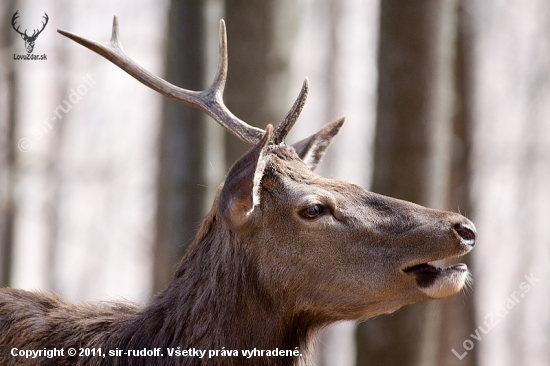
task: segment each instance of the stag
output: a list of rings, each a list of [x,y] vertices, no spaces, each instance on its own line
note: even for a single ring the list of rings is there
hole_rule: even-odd
[[[62,30],[57,31],[104,57],[147,86],[167,97],[205,112],[252,148],[235,163],[218,189],[210,212],[202,223],[195,238],[177,268],[170,284],[144,306],[122,303],[73,304],[52,293],[36,293],[7,288],[0,290],[0,364],[5,365],[199,365],[309,365],[313,337],[321,328],[336,321],[363,319],[394,311],[407,304],[450,296],[462,289],[469,274],[465,264],[456,264],[441,268],[429,262],[465,255],[474,247],[476,233],[474,226],[468,219],[456,213],[436,210],[370,192],[350,183],[321,177],[313,172],[343,123],[343,118],[336,120],[309,137],[292,145],[285,144],[285,137],[299,116],[308,92],[307,78],[296,101],[286,116],[275,129],[270,124],[264,130],[250,126],[233,115],[225,106],[222,98],[227,72],[227,47],[224,21],[220,25],[220,54],[217,72],[210,87],[203,91],[190,91],[175,86],[145,70],[125,54],[119,41],[118,22],[115,16],[110,43],[102,43]],[[43,354],[31,360],[17,355],[24,350],[51,350],[55,348],[66,351],[52,359]],[[72,357],[65,353],[70,348],[102,349],[102,356]],[[131,356],[129,350],[144,350],[142,356]]]
[[[45,12],[43,18],[46,20],[42,22],[42,27],[40,30],[36,29],[34,30],[32,35],[30,37],[27,33],[27,29],[23,32],[19,31],[20,26],[16,26],[16,21],[19,16],[17,10],[12,18],[12,26],[15,31],[21,36],[25,43],[26,53],[32,53],[34,48],[35,42],[37,38],[45,28],[49,20],[48,16]]]

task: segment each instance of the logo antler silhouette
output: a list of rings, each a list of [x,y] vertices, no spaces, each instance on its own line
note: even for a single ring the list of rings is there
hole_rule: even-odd
[[[48,22],[49,18],[45,12],[43,17],[45,20],[45,22],[42,22],[42,29],[39,30],[37,29],[34,30],[32,35],[30,37],[27,33],[27,29],[23,32],[19,31],[20,26],[16,26],[16,21],[19,16],[17,10],[12,19],[12,26],[15,31],[20,34],[22,38],[25,42],[25,46],[27,53],[32,53],[34,48],[35,42],[38,36],[45,28]]]

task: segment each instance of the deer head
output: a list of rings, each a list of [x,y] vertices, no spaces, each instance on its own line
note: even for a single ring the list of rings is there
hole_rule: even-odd
[[[45,12],[43,18],[46,20],[42,23],[42,27],[40,30],[36,29],[33,32],[32,36],[28,36],[26,28],[23,33],[19,31],[19,25],[16,29],[16,21],[19,16],[17,10],[12,19],[12,27],[21,37],[24,40],[27,53],[32,53],[34,48],[35,42],[40,33],[44,30],[48,22],[49,18]]]
[[[211,86],[203,91],[191,91],[174,86],[145,70],[126,55],[119,40],[118,21],[115,16],[110,43],[100,43],[66,31],[57,31],[109,60],[144,84],[169,98],[202,110],[252,148],[234,164],[218,191],[212,209],[176,272],[174,283],[154,301],[156,309],[173,309],[169,299],[177,298],[179,307],[188,299],[209,302],[209,307],[215,307],[214,301],[225,301],[217,311],[233,312],[215,324],[222,330],[225,319],[230,319],[227,332],[215,331],[229,343],[218,342],[219,346],[234,343],[238,337],[232,335],[236,329],[256,341],[280,335],[287,341],[293,337],[284,334],[289,325],[308,328],[288,331],[303,334],[333,321],[360,319],[394,311],[402,306],[422,300],[446,297],[461,291],[469,274],[465,264],[457,264],[441,268],[429,262],[465,255],[474,247],[476,234],[474,224],[459,214],[426,208],[412,203],[375,194],[351,183],[321,177],[313,172],[343,123],[342,117],[311,136],[290,146],[283,141],[301,113],[309,88],[307,78],[296,101],[283,121],[275,129],[269,124],[265,130],[250,126],[233,115],[225,106],[222,98],[227,72],[227,45],[224,21],[220,22],[220,55],[217,73]],[[192,311],[202,314],[199,306],[186,304],[194,310],[182,310],[181,323],[210,324]],[[279,319],[272,331],[254,335],[252,330],[271,319]],[[195,343],[188,337],[184,344],[199,344],[206,338],[203,333]],[[151,316],[154,328],[159,318]],[[258,347],[258,343],[248,343],[248,347]]]

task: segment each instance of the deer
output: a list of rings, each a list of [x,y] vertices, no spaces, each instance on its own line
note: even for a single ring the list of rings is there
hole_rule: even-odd
[[[36,39],[42,32],[45,28],[49,20],[48,14],[44,13],[44,20],[42,23],[42,27],[40,30],[36,29],[34,30],[32,35],[28,35],[26,30],[23,32],[19,31],[20,26],[16,26],[16,21],[19,16],[17,10],[12,17],[12,27],[21,37],[24,40],[25,44],[26,51],[28,54],[32,53],[34,48]]]
[[[445,298],[461,291],[469,279],[469,268],[461,263],[440,267],[432,262],[463,256],[474,247],[477,233],[473,223],[458,213],[433,209],[368,191],[354,184],[317,175],[314,171],[345,120],[338,118],[310,136],[293,144],[287,144],[284,139],[299,117],[309,90],[307,77],[296,100],[287,114],[275,128],[270,123],[264,130],[250,125],[233,115],[222,101],[227,73],[227,40],[224,20],[220,22],[218,67],[212,83],[205,91],[192,91],[175,86],[141,67],[125,53],[120,42],[118,19],[114,16],[111,41],[102,43],[62,30],[58,32],[105,58],[148,87],[171,99],[205,112],[226,129],[251,147],[230,169],[223,183],[218,187],[212,206],[166,288],[143,305],[122,302],[72,303],[53,293],[0,288],[0,365],[238,365],[311,365],[312,345],[319,330],[332,323],[344,320],[361,320],[392,312],[406,305],[426,300]],[[79,350],[93,350],[94,354],[73,354]]]

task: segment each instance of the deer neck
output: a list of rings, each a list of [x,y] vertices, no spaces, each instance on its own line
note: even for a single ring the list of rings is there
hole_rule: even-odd
[[[241,357],[243,350],[298,350],[302,355],[302,362],[308,357],[310,340],[315,332],[322,325],[316,323],[313,317],[303,313],[296,313],[292,308],[292,301],[279,301],[263,289],[259,282],[254,262],[239,250],[239,246],[233,234],[216,222],[215,215],[208,215],[195,241],[189,248],[178,268],[171,283],[153,302],[144,312],[144,319],[140,319],[141,327],[148,322],[155,327],[158,340],[170,340],[166,347],[175,346],[208,350],[236,350]],[[298,364],[299,357],[268,357],[277,365],[289,365]],[[228,358],[219,358],[227,364]]]

